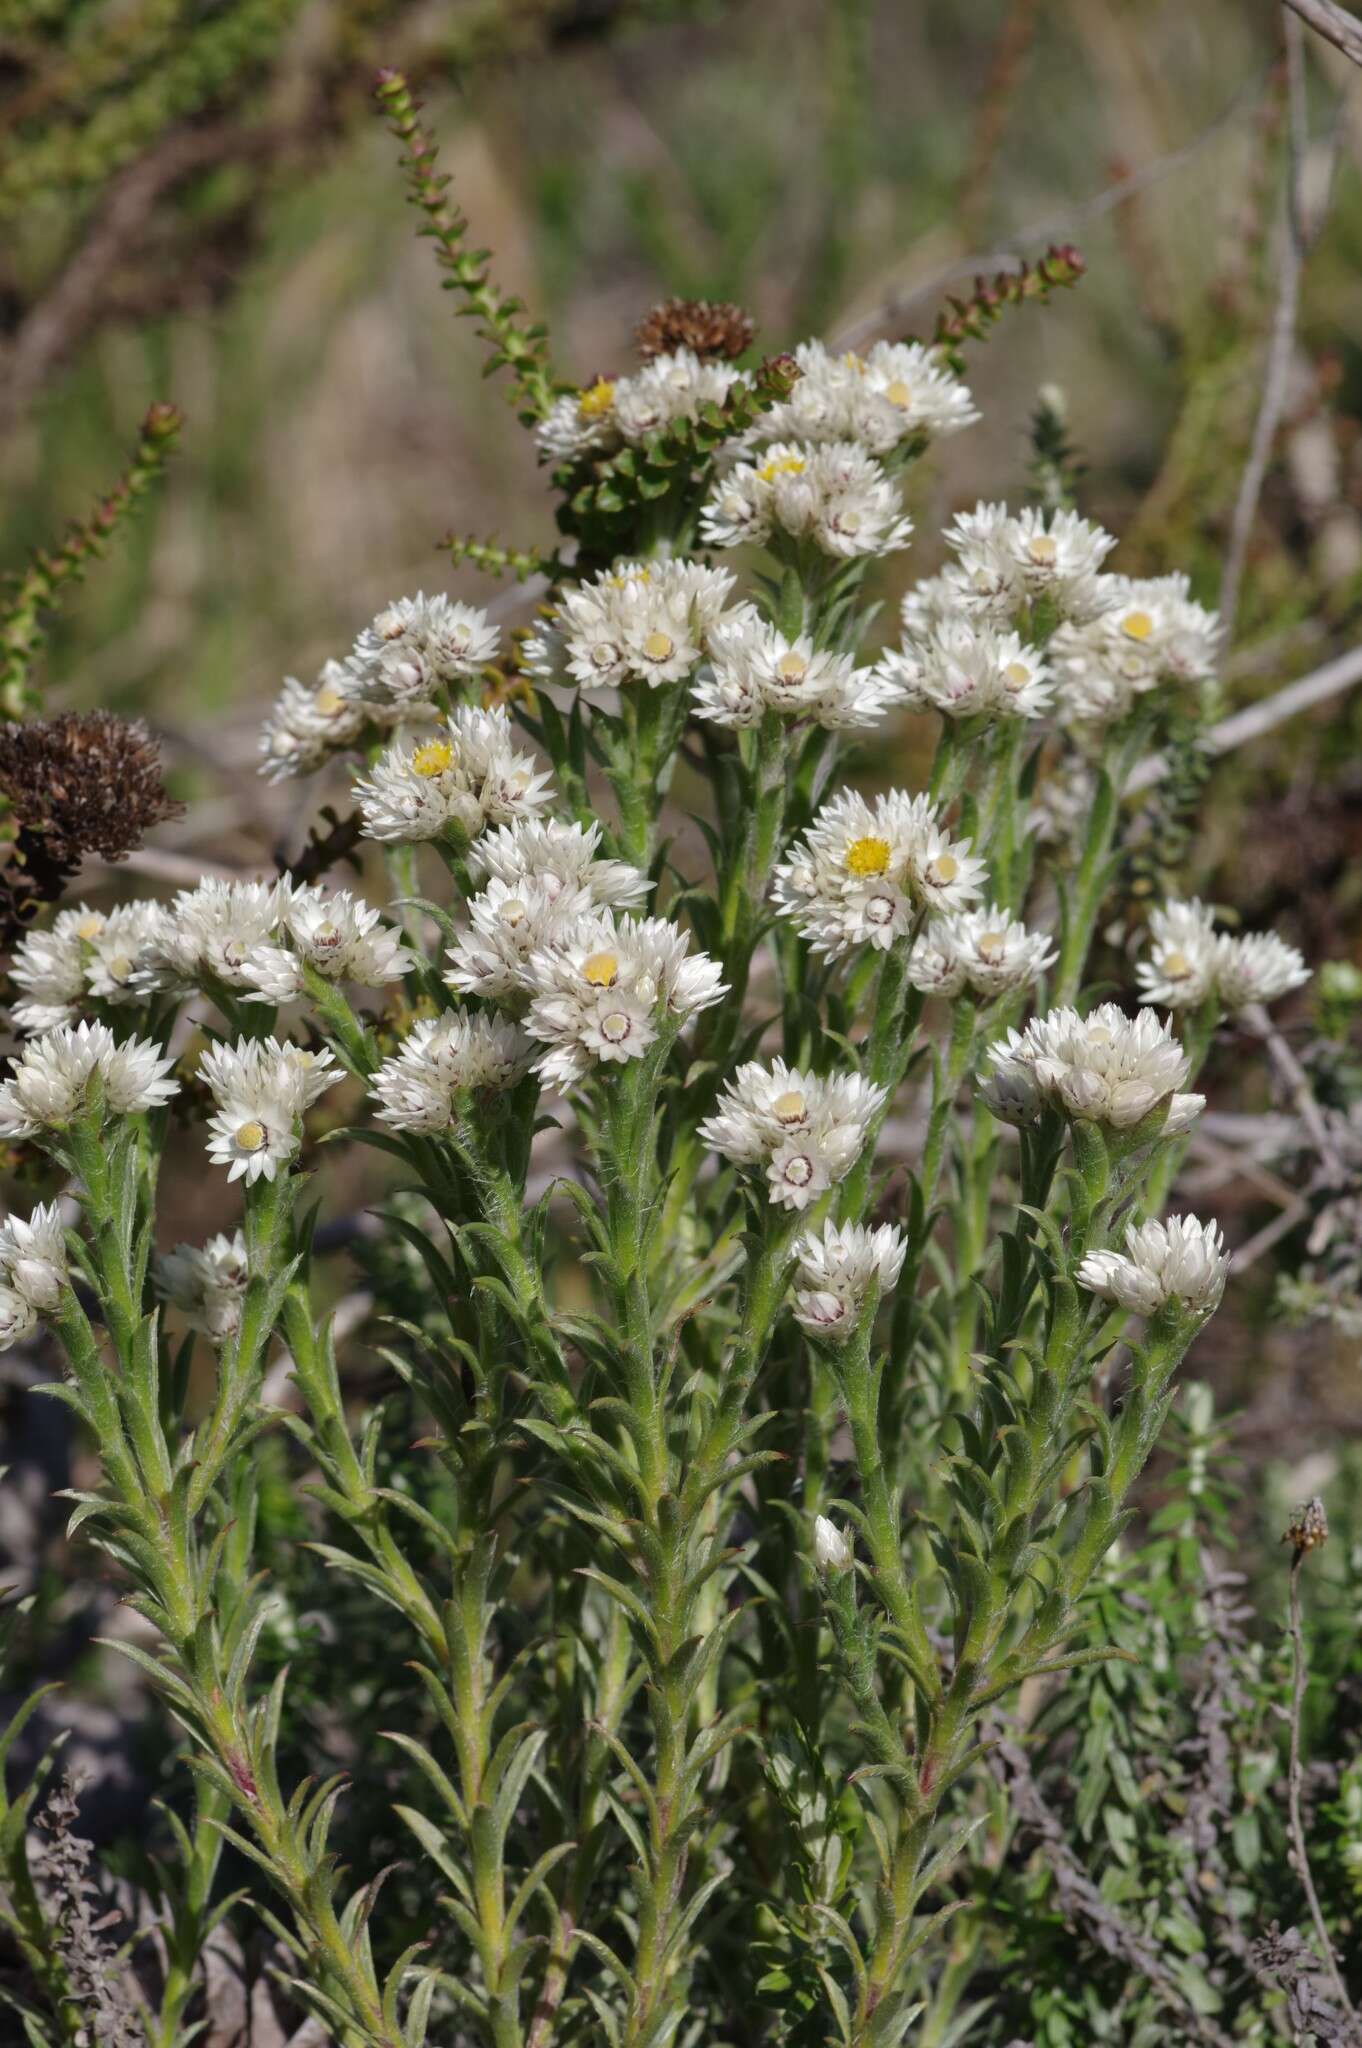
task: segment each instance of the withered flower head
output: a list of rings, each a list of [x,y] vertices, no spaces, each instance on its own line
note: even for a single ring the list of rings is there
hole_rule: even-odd
[[[651,309],[636,329],[637,348],[644,360],[685,346],[701,357],[737,358],[751,345],[755,332],[755,322],[745,310],[733,303],[673,299]]]
[[[10,870],[3,880],[4,910],[21,921],[40,901],[53,901],[87,854],[117,862],[140,845],[149,828],[184,809],[166,795],[162,779],[158,744],[144,725],[99,710],[0,726],[0,793],[8,801],[13,842]]]
[[[1291,1543],[1298,1556],[1322,1547],[1328,1538],[1329,1531],[1323,1502],[1316,1496],[1294,1511],[1291,1520],[1283,1534],[1282,1541]]]

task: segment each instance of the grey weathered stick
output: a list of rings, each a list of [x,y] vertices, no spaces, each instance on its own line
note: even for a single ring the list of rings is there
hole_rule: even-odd
[[[1325,664],[1271,696],[1249,706],[1211,727],[1202,742],[1212,754],[1223,755],[1268,733],[1291,718],[1345,691],[1362,679],[1362,646]],[[1137,794],[1157,782],[1163,770],[1163,756],[1153,755],[1138,761],[1126,783],[1125,794]]]
[[[1353,62],[1362,66],[1362,21],[1337,4],[1337,0],[1284,0],[1284,4],[1313,30],[1339,50]]]

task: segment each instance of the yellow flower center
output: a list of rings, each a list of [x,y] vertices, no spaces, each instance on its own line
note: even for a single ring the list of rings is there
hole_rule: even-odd
[[[1042,534],[1034,537],[1028,542],[1028,553],[1033,562],[1042,566],[1052,566],[1057,559],[1058,549],[1056,541],[1049,535]]]
[[[601,378],[579,394],[577,410],[579,418],[584,422],[600,419],[609,413],[613,405],[614,385],[611,380]]]
[[[955,857],[948,853],[941,853],[929,864],[927,872],[930,879],[937,884],[948,884],[956,878],[959,872],[959,865]]]
[[[780,1123],[787,1125],[801,1123],[807,1112],[806,1100],[801,1092],[793,1090],[781,1094],[772,1105],[772,1112]]]
[[[618,958],[612,953],[603,951],[591,954],[583,964],[582,973],[586,982],[593,986],[605,988],[613,986],[618,978]]]
[[[863,877],[884,874],[888,869],[891,852],[889,841],[877,836],[863,836],[853,841],[847,848],[843,862],[851,874]]]
[[[235,1135],[237,1145],[245,1152],[254,1153],[263,1148],[267,1141],[267,1132],[260,1120],[250,1119],[237,1128]]]
[[[526,905],[522,900],[513,898],[505,900],[500,907],[499,915],[502,922],[511,926],[519,924],[526,915]]]
[[[345,708],[346,701],[339,691],[332,685],[328,684],[319,689],[314,698],[314,709],[325,717],[334,716]]]
[[[784,475],[797,475],[803,473],[806,466],[805,460],[799,456],[791,454],[780,457],[773,457],[760,467],[757,473],[761,481],[769,483]]]
[[[450,768],[454,757],[454,749],[449,741],[441,739],[427,742],[417,749],[412,759],[412,771],[422,778],[431,779],[443,773]]]
[[[1004,681],[1009,690],[1018,691],[1030,681],[1030,672],[1024,664],[1017,660],[1006,665],[1003,674]]]
[[[895,380],[886,387],[884,395],[888,402],[901,409],[906,409],[912,402],[912,393],[910,388],[903,380]]]
[[[1121,622],[1121,630],[1126,637],[1137,642],[1145,642],[1153,633],[1153,621],[1149,614],[1143,611],[1137,610],[1127,614]]]
[[[627,1013],[615,1011],[606,1014],[601,1021],[600,1028],[601,1034],[610,1044],[621,1044],[630,1034],[632,1023]]]
[[[646,636],[642,644],[642,650],[646,659],[653,662],[663,662],[670,659],[675,650],[675,643],[665,632],[655,629]]]
[[[842,359],[843,366],[859,373],[864,371],[865,363],[861,355],[853,350],[848,350],[843,354]]]
[[[978,942],[978,953],[985,962],[993,963],[1001,958],[1005,949],[1005,934],[995,931],[990,931],[982,934]]]
[[[104,918],[96,913],[91,913],[82,919],[76,928],[76,934],[79,939],[87,941],[92,940],[103,930]]]
[[[1182,951],[1175,950],[1166,954],[1163,958],[1162,964],[1165,974],[1175,979],[1183,978],[1192,972],[1192,963]]]
[[[131,975],[133,968],[133,962],[131,958],[125,955],[119,955],[108,961],[108,971],[111,979],[121,984],[125,983]]]
[[[776,664],[776,673],[783,682],[794,683],[802,679],[806,673],[808,665],[803,656],[793,650],[783,655]]]

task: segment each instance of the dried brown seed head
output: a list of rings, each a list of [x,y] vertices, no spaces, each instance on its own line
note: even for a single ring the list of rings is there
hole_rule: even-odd
[[[697,356],[735,359],[751,345],[756,324],[746,311],[734,303],[672,299],[651,309],[636,329],[638,351],[645,360],[682,347],[690,348]]]
[[[1316,1496],[1294,1511],[1291,1520],[1283,1534],[1282,1541],[1292,1543],[1298,1557],[1321,1547],[1328,1540],[1329,1530],[1323,1502]]]

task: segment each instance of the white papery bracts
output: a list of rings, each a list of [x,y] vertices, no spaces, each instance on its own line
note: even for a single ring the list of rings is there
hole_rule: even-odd
[[[943,616],[961,602],[994,623],[1009,623],[1042,599],[1062,618],[1088,620],[1104,607],[1098,571],[1116,542],[1113,536],[1065,507],[1048,513],[1034,506],[1012,515],[1005,505],[980,503],[971,512],[960,514],[944,535],[957,557],[957,572],[926,600]]]
[[[835,441],[858,443],[875,456],[883,456],[914,439],[943,438],[966,428],[980,417],[969,390],[933,351],[918,343],[876,342],[866,354],[832,351],[815,339],[801,344],[794,351],[800,374],[788,397],[764,414],[748,439],[781,442],[816,443]]]
[[[821,444],[778,442],[734,467],[717,481],[701,513],[700,532],[704,543],[723,548],[765,543],[776,533],[811,542],[827,555],[844,558],[886,555],[908,545],[913,523],[903,514],[898,488],[876,459],[851,440]]]
[[[136,980],[145,990],[185,993],[217,983],[239,991],[253,986],[246,964],[275,933],[286,897],[283,883],[228,881],[210,878],[191,890],[179,892],[165,920],[143,949],[136,967]]]
[[[575,461],[590,453],[606,452],[625,443],[638,445],[672,424],[695,420],[703,407],[722,405],[734,386],[745,381],[745,374],[722,362],[700,358],[687,347],[660,354],[634,374],[613,379],[601,378],[585,389],[558,398],[534,434],[541,453],[552,462]]]
[[[75,1020],[92,999],[117,1007],[146,1001],[148,993],[140,978],[140,968],[169,923],[169,913],[159,904],[138,900],[101,913],[83,904],[58,914],[49,930],[28,932],[17,946],[10,971],[13,982],[25,992],[23,1001],[15,1005],[11,1017],[16,1028],[25,1033],[41,1032]]]
[[[820,1232],[806,1234],[795,1247],[798,1260],[792,1309],[798,1322],[810,1333],[835,1343],[850,1336],[870,1302],[891,1291],[899,1279],[907,1245],[902,1231],[891,1224],[871,1228],[827,1222]]]
[[[1036,719],[1051,707],[1052,685],[1044,658],[1014,631],[1001,629],[982,619],[954,615],[932,623],[926,630],[906,638],[901,648],[883,656],[878,673],[901,692],[905,701],[917,709],[932,709],[952,721],[981,716],[993,719]]]
[[[397,933],[383,923],[379,912],[346,891],[329,892],[318,886],[294,887],[283,884],[280,890],[278,936],[284,943],[254,947],[242,964],[241,974],[261,999],[278,1005],[292,1001],[304,992],[307,968],[329,980],[375,989],[397,980],[418,963],[415,955],[403,946]]]
[[[1013,1030],[991,1050],[992,1072],[980,1090],[987,1106],[999,1119],[1019,1125],[1033,1121],[1048,1104],[1072,1121],[1097,1123],[1117,1132],[1129,1130],[1162,1110],[1162,1132],[1171,1136],[1188,1128],[1205,1104],[1201,1095],[1181,1092],[1190,1072],[1188,1056],[1165,1022],[1146,1010],[1133,1019],[1109,1002],[1085,1017],[1075,1010],[1061,1007],[1031,1021],[1022,1033]]]
[[[1082,1260],[1077,1272],[1078,1283],[1090,1292],[1136,1314],[1148,1316],[1173,1303],[1198,1316],[1212,1313],[1222,1297],[1230,1264],[1218,1224],[1175,1215],[1163,1221],[1153,1220],[1128,1228],[1125,1255],[1109,1250],[1091,1253]]]
[[[505,1088],[525,1073],[532,1049],[521,1031],[502,1018],[456,1010],[417,1022],[398,1053],[385,1060],[371,1079],[371,1093],[380,1105],[377,1120],[392,1129],[436,1136],[454,1126],[462,1103],[472,1092]]]
[[[1300,952],[1272,933],[1239,935],[1216,932],[1214,912],[1198,899],[1169,902],[1150,913],[1150,952],[1135,968],[1142,1001],[1172,1008],[1193,1008],[1212,997],[1227,1011],[1272,1002],[1309,980],[1309,971]]]
[[[505,825],[543,810],[551,800],[551,778],[519,744],[508,713],[499,705],[488,710],[459,705],[444,725],[428,738],[396,742],[355,786],[366,837],[382,843],[416,842],[451,836],[463,843],[474,838],[489,825]]]
[[[429,598],[420,593],[391,603],[361,632],[344,667],[340,687],[351,702],[384,717],[410,717],[442,690],[473,677],[496,656],[500,634],[484,610],[453,601],[441,592]]]
[[[648,877],[630,863],[599,855],[603,829],[597,824],[586,826],[552,818],[529,818],[484,833],[471,848],[467,863],[476,879],[490,878],[509,884],[524,878],[540,882],[549,894],[576,888],[586,890],[597,906],[632,910],[645,901],[653,886]]]
[[[154,1263],[154,1281],[161,1298],[184,1315],[191,1327],[220,1345],[228,1341],[239,1329],[243,1302],[249,1275],[247,1249],[242,1231],[216,1235],[201,1247],[181,1243]]]
[[[259,773],[275,782],[315,772],[335,755],[353,746],[370,723],[391,724],[408,713],[397,705],[365,706],[350,692],[348,671],[342,661],[327,660],[314,684],[308,685],[291,676],[285,677],[282,689],[263,725],[258,746],[262,756]]]
[[[249,1186],[259,1178],[273,1179],[279,1167],[291,1161],[299,1150],[301,1119],[308,1108],[340,1078],[330,1051],[313,1052],[272,1038],[261,1041],[242,1038],[234,1045],[219,1043],[207,1048],[198,1069],[219,1107],[209,1122],[208,1153],[214,1163],[227,1166],[229,1182],[244,1176]]]
[[[538,985],[531,963],[535,955],[565,942],[595,907],[589,890],[579,885],[564,886],[557,878],[525,876],[504,880],[495,877],[469,904],[470,925],[449,950],[446,983],[457,993],[502,1002],[532,994]]]
[[[33,1138],[43,1131],[60,1132],[92,1108],[97,1081],[101,1121],[158,1107],[177,1093],[177,1084],[168,1077],[174,1063],[152,1040],[116,1041],[106,1025],[84,1021],[75,1026],[60,1025],[29,1040],[8,1076],[0,1084],[0,1137],[18,1140]]]
[[[1000,909],[989,906],[933,919],[912,947],[906,971],[909,982],[923,993],[953,998],[966,990],[984,1002],[1032,986],[1055,960],[1055,949],[1047,934],[1035,933]]]
[[[877,724],[890,706],[904,699],[903,687],[885,671],[856,667],[852,656],[815,648],[807,634],[790,639],[764,620],[753,606],[741,606],[723,617],[708,633],[708,661],[700,671],[692,693],[695,715],[717,725],[740,729],[758,724],[767,711],[828,729],[863,729]]]
[[[802,1210],[846,1176],[863,1150],[871,1124],[884,1104],[885,1091],[854,1074],[823,1077],[805,1074],[777,1060],[769,1067],[753,1061],[740,1067],[720,1098],[715,1113],[698,1127],[700,1140],[738,1166],[763,1168],[770,1200],[780,1206]]]
[[[641,1057],[655,1042],[664,1019],[679,1025],[720,1000],[726,991],[718,964],[702,953],[690,955],[690,934],[664,919],[636,919],[601,911],[579,921],[558,943],[532,955],[529,974],[535,995],[524,1024],[530,1035],[549,1048],[534,1064],[544,1083],[562,1089],[582,1081],[598,1063],[620,1063]]]
[[[1068,620],[1057,629],[1049,649],[1066,712],[1085,722],[1103,727],[1124,717],[1138,699],[1165,682],[1189,687],[1209,682],[1214,673],[1220,637],[1219,617],[1191,599],[1186,575],[1174,574],[1159,578],[1138,580],[1106,574],[1097,579],[1092,614],[1085,620]]]
[[[693,562],[657,560],[644,563],[625,561],[564,595],[544,626],[524,642],[521,659],[528,673],[545,680],[572,682],[586,692],[641,683],[655,688],[684,679],[696,668],[734,584],[731,573]]]
[[[815,1560],[822,1573],[837,1575],[851,1569],[854,1561],[854,1553],[851,1543],[845,1533],[827,1517],[817,1515],[814,1522],[814,1546]]]
[[[836,956],[866,943],[885,951],[922,916],[966,909],[981,893],[985,865],[970,854],[968,842],[954,840],[941,824],[930,798],[894,790],[871,801],[845,790],[824,806],[803,838],[775,870],[772,893],[778,913],[791,919],[815,952]]]
[[[0,1225],[0,1350],[8,1349],[31,1333],[40,1318],[57,1310],[69,1280],[64,1227],[58,1204],[38,1204],[27,1219],[11,1214]]]

